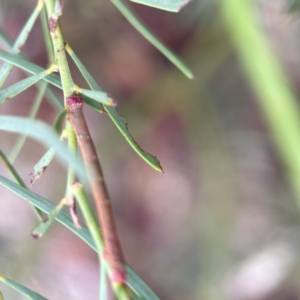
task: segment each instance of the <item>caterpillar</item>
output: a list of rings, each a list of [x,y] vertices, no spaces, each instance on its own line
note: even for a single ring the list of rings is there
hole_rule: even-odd
[[[126,276],[124,258],[116,227],[110,200],[107,188],[94,144],[91,138],[83,113],[83,99],[77,96],[70,96],[65,100],[68,106],[67,119],[71,124],[75,132],[80,150],[85,166],[91,187],[104,239],[105,252],[105,256],[109,263],[112,271],[111,282],[126,283]]]

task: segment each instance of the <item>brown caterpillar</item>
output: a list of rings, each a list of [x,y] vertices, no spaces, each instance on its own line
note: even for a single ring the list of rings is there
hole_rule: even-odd
[[[93,195],[96,205],[98,215],[104,239],[105,251],[105,256],[109,263],[112,271],[112,275],[111,278],[112,282],[125,283],[126,281],[126,276],[124,258],[117,232],[107,188],[104,179],[102,170],[98,158],[95,147],[91,138],[83,113],[83,99],[76,96],[72,96],[65,99],[69,109],[68,110],[67,117],[71,124],[76,134],[79,146],[87,172],[92,190]]]

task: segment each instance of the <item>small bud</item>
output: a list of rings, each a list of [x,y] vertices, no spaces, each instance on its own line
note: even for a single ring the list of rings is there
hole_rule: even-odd
[[[84,102],[82,98],[75,96],[69,96],[71,97],[67,97],[66,102],[70,110],[73,110],[78,109],[83,107],[83,104]]]

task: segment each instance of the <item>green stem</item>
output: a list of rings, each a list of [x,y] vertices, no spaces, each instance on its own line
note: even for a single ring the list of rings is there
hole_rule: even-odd
[[[66,56],[64,39],[62,33],[60,25],[59,19],[55,18],[54,11],[55,0],[46,0],[46,5],[49,23],[51,23],[50,29],[50,33],[55,53],[55,57],[59,68],[62,85],[63,86],[64,98],[65,99],[73,94],[73,89],[74,83],[72,79],[68,63]]]

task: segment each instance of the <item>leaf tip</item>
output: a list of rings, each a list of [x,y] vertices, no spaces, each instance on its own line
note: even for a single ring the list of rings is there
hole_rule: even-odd
[[[193,0],[187,0],[185,1],[179,6],[177,11],[175,12],[178,12],[182,10],[186,5],[192,1]]]
[[[111,106],[116,107],[117,106],[117,102],[112,98],[110,98],[107,103],[108,106]]]
[[[42,235],[38,232],[32,232],[31,235],[34,239],[38,239],[42,237]]]

